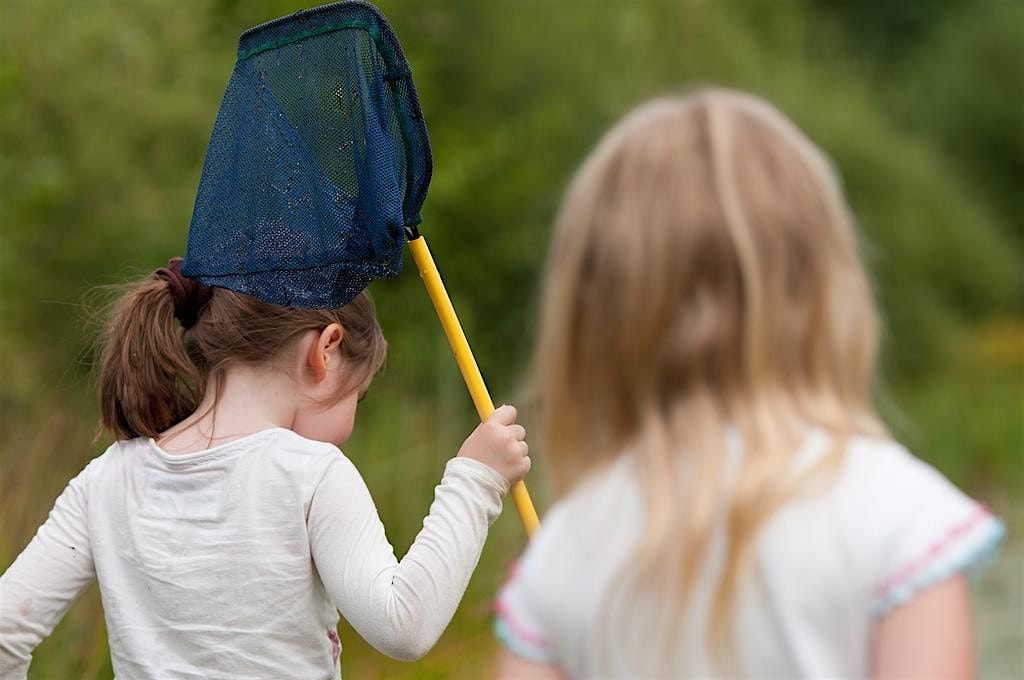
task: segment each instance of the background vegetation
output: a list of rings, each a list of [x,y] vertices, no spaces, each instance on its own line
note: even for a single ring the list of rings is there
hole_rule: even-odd
[[[861,225],[887,322],[882,409],[899,439],[1009,520],[1011,531],[1023,526],[1024,454],[1024,4],[1014,0],[909,2],[428,2],[383,2],[413,66],[436,155],[424,227],[497,400],[513,400],[531,342],[537,282],[554,210],[571,172],[604,129],[627,109],[653,95],[711,83],[742,87],[772,99],[834,157]],[[20,2],[0,2],[0,449],[0,567],[6,567],[29,540],[64,484],[110,440],[93,441],[97,412],[89,376],[96,305],[88,290],[149,272],[182,251],[206,144],[233,60],[236,37],[246,27],[305,6],[283,1]],[[349,453],[366,476],[395,546],[403,552],[417,531],[444,462],[473,425],[473,410],[410,262],[404,275],[372,286],[392,348],[388,367],[363,405]],[[348,677],[480,677],[495,650],[489,632],[490,600],[524,541],[511,508],[498,523],[457,618],[434,652],[414,666],[389,662],[343,629],[343,670]],[[981,589],[982,672],[995,678],[1024,675],[1019,544],[1012,543]],[[97,591],[93,587],[36,653],[33,678],[108,677],[112,675]],[[534,495],[545,506],[543,469],[532,475]]]

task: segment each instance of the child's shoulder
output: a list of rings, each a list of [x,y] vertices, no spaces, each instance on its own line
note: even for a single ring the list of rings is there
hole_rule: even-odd
[[[833,496],[837,502],[851,504],[859,508],[859,513],[876,513],[880,519],[908,513],[959,513],[977,505],[938,470],[908,450],[905,446],[890,438],[862,435],[856,435],[847,442]]]
[[[339,460],[351,464],[337,445],[307,438],[286,428],[271,428],[239,438],[206,450],[182,454],[167,453],[161,449],[150,439],[144,437],[115,441],[101,454],[90,461],[83,472],[92,475],[98,475],[116,468],[143,466],[182,470],[190,468],[200,469],[209,465],[220,465],[233,459],[237,462],[248,461],[252,466],[273,463],[273,467],[284,470],[299,471],[307,470],[311,467],[326,467],[333,461]]]
[[[827,485],[810,484],[773,516],[759,545],[763,564],[806,569],[815,564],[830,573],[841,573],[846,585],[870,599],[872,613],[880,616],[938,580],[983,563],[993,554],[1006,530],[985,505],[969,497],[933,467],[892,439],[857,435],[845,443],[836,475],[827,477]],[[524,573],[535,571],[550,580],[551,562],[588,561],[609,550],[609,542],[632,547],[642,527],[644,512],[643,496],[633,463],[625,456],[586,479],[549,511],[524,560]],[[797,459],[797,468],[812,464],[835,449],[831,438],[821,430],[811,430]]]
[[[352,462],[333,444],[306,438],[286,428],[272,428],[250,434],[210,448],[192,453],[177,454],[164,451],[148,438],[138,438],[114,442],[102,454],[91,460],[73,482],[93,498],[104,499],[101,503],[118,503],[130,489],[140,490],[148,498],[167,492],[194,493],[196,488],[211,489],[222,486],[226,489],[257,487],[264,489],[272,488],[307,503],[326,475],[332,471],[346,479],[362,479]]]
[[[937,483],[951,485],[936,469],[916,456],[902,444],[890,438],[870,435],[856,435],[851,437],[846,446],[843,471],[851,480],[890,487],[909,487],[929,486]]]
[[[275,448],[282,451],[296,455],[314,458],[324,458],[328,459],[345,456],[336,444],[307,438],[287,428],[278,428],[274,430],[275,440]]]
[[[281,428],[278,432],[273,446],[269,447],[279,465],[302,467],[313,471],[314,476],[320,478],[330,467],[340,467],[350,474],[358,474],[354,464],[339,447],[331,443],[310,439],[290,430]]]
[[[832,491],[823,499],[845,543],[861,554],[871,566],[874,579],[873,614],[883,615],[932,583],[985,562],[993,553],[1005,534],[1004,526],[985,505],[972,499],[932,466],[914,455],[905,447],[890,439],[857,435],[848,442],[839,476]]]

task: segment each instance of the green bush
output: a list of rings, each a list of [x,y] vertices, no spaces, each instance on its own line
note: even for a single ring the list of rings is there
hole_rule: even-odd
[[[832,3],[388,3],[383,4],[411,58],[437,163],[423,226],[497,401],[513,399],[532,340],[538,274],[543,266],[550,222],[571,173],[608,124],[645,98],[714,83],[749,89],[774,101],[834,158],[859,221],[887,323],[883,409],[898,436],[960,483],[991,500],[998,511],[1020,517],[1010,500],[1021,491],[1021,333],[1011,330],[1011,352],[994,360],[977,348],[999,319],[1019,329],[1023,200],[1019,184],[1024,156],[1024,5],[998,2],[957,4],[932,17],[929,3],[836,6]],[[4,511],[0,560],[6,566],[27,542],[64,484],[104,443],[91,444],[96,414],[87,373],[93,356],[85,295],[92,287],[148,272],[182,251],[205,148],[242,28],[298,8],[295,2],[219,3],[3,3],[0,27],[0,350],[4,358],[0,388]],[[443,463],[473,424],[473,412],[416,274],[372,286],[392,348],[388,367],[363,407],[355,437],[346,449],[367,477],[394,543],[403,550],[418,529]],[[456,621],[436,651],[411,668],[386,662],[347,633],[343,661],[349,676],[473,677],[483,673],[493,648],[487,628],[489,602],[509,560],[523,545],[511,510],[499,523]],[[35,677],[101,677],[111,675],[97,598],[95,592],[79,603],[37,655]],[[542,508],[546,499],[539,470],[534,487]]]

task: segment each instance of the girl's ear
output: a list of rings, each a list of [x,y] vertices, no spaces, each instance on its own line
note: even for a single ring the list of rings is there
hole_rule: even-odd
[[[307,364],[311,370],[315,382],[319,383],[326,378],[328,368],[332,368],[332,362],[338,362],[338,357],[334,351],[339,347],[344,334],[343,328],[338,323],[332,323],[320,332],[313,340],[308,349],[306,360]]]

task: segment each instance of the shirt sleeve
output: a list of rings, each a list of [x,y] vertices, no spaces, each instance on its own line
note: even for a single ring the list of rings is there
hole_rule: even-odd
[[[968,497],[933,468],[895,445],[876,465],[877,482],[887,491],[867,511],[880,541],[872,607],[874,616],[883,616],[894,608],[909,601],[926,588],[960,572],[972,573],[992,558],[1005,533],[1005,527],[985,506]]]
[[[49,635],[74,601],[92,580],[95,575],[88,530],[88,482],[92,463],[69,483],[57,500],[47,519],[26,548],[0,578],[0,678],[25,678],[31,661],[32,652],[41,641]]]
[[[495,612],[494,633],[498,640],[510,651],[523,658],[537,663],[552,664],[556,661],[550,641],[542,623],[542,616],[536,605],[536,592],[524,574],[522,561],[512,567],[509,578],[500,591],[495,604]]]
[[[499,514],[508,483],[498,472],[477,461],[463,457],[449,460],[422,529],[403,560],[397,560],[364,481],[350,461],[342,455],[331,461],[313,496],[307,520],[313,560],[330,599],[345,618],[371,646],[394,658],[411,661],[424,655],[434,645],[450,621],[477,565],[489,526]]]
[[[564,554],[571,542],[566,536],[575,536],[572,523],[567,521],[567,503],[556,504],[548,510],[521,558],[511,567],[508,578],[498,594],[495,604],[494,634],[501,644],[511,652],[527,660],[540,664],[559,665],[555,632],[552,628],[551,608],[558,608],[551,600],[552,589],[561,594],[567,585],[564,580],[552,580],[553,572],[561,572],[562,576],[576,571],[551,560],[552,555]]]

